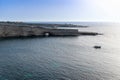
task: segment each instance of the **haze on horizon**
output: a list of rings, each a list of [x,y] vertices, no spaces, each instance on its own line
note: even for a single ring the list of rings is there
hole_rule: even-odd
[[[120,22],[120,4],[119,6],[120,0],[0,0],[0,21],[97,21],[114,22]]]

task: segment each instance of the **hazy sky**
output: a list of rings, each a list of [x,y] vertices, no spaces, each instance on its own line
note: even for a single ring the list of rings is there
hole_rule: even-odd
[[[120,22],[120,0],[0,0],[0,20],[9,21],[43,21],[105,21]]]

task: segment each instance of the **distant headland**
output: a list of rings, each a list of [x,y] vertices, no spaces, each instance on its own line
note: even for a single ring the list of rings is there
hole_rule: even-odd
[[[61,29],[57,27],[69,27],[67,28],[72,27],[87,27],[89,26],[85,26],[70,24],[48,24],[46,23],[42,24],[44,23],[36,24],[32,23],[16,22],[11,22],[7,21],[9,22],[0,22],[0,38],[16,37],[31,37],[35,36],[33,37],[42,36],[72,36],[87,35],[99,35],[99,33],[95,32],[79,32],[78,29]]]

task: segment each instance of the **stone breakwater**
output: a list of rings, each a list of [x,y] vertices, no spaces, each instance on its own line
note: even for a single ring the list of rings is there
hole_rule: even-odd
[[[0,38],[15,37],[24,37],[39,36],[72,36],[87,35],[98,35],[98,33],[88,32],[80,32],[76,29],[59,29],[52,27],[50,27],[50,28],[38,25],[24,24],[26,23],[22,24],[24,23],[9,23],[3,22],[5,23],[1,22],[0,23]]]

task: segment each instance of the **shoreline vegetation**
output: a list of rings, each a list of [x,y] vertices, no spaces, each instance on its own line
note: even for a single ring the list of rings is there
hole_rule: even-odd
[[[99,33],[95,32],[79,32],[78,29],[60,29],[57,27],[68,27],[66,28],[75,27],[80,27],[85,28],[89,26],[85,26],[70,24],[56,24],[38,23],[40,24],[36,23],[38,24],[33,23],[17,22],[12,22],[6,21],[8,22],[0,22],[0,38],[7,38],[22,37],[33,37],[48,36],[72,36],[87,35],[94,35],[92,36],[97,35],[99,35]]]

